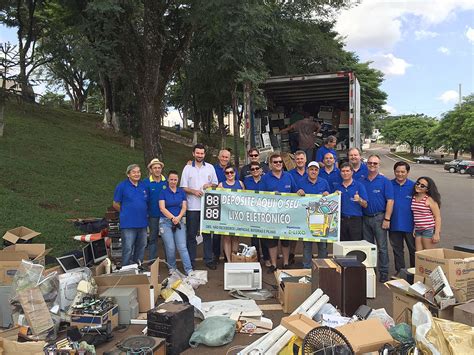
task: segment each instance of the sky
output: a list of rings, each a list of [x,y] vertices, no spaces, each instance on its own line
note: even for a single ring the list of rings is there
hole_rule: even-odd
[[[355,52],[363,62],[372,61],[371,67],[381,70],[386,76],[381,88],[388,94],[385,109],[393,115],[422,113],[432,117],[440,118],[443,113],[453,109],[459,98],[459,84],[461,84],[462,97],[474,92],[474,0],[360,0],[360,4],[338,14],[335,30],[344,38],[346,49]],[[0,26],[0,44],[9,41],[16,44],[16,35],[14,30]],[[34,90],[40,93],[45,92],[45,86],[41,85]]]
[[[355,52],[363,62],[372,61],[371,67],[381,70],[386,75],[381,89],[388,94],[386,110],[394,115],[422,113],[432,117],[440,118],[443,113],[452,109],[458,103],[460,83],[462,96],[466,96],[474,92],[474,0],[362,0],[360,4],[342,12],[337,18],[336,31],[344,37],[346,49]]]

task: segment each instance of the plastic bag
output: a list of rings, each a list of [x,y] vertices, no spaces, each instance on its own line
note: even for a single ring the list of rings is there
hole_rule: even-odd
[[[189,341],[190,347],[196,348],[200,343],[208,346],[221,346],[232,342],[235,334],[236,326],[236,322],[226,317],[220,316],[213,316],[206,319],[197,326]]]
[[[327,303],[323,305],[313,317],[312,319],[318,322],[321,322],[323,314],[327,314],[332,315],[341,316],[341,315],[337,309],[331,304],[329,303]]]
[[[446,342],[438,325],[433,322],[433,318],[426,306],[423,303],[419,302],[413,306],[412,313],[412,324],[415,328],[415,340],[418,348],[422,350],[424,354],[438,355],[443,354],[450,354]]]
[[[434,323],[438,325],[447,343],[447,345],[451,354],[466,354],[473,353],[474,345],[474,330],[471,326],[464,324],[451,321],[443,319],[433,318]]]
[[[382,309],[376,309],[372,310],[372,311],[367,319],[371,319],[374,318],[379,319],[384,326],[387,330],[395,326],[395,323],[392,317],[388,314],[384,308],[380,308]]]
[[[400,323],[389,329],[389,332],[392,337],[399,342],[403,344],[412,343],[414,343],[414,339],[412,335],[412,330],[410,326],[406,323]]]
[[[12,284],[12,290],[11,299],[16,301],[17,296],[20,291],[36,287],[40,281],[44,270],[43,266],[23,259],[13,279]]]

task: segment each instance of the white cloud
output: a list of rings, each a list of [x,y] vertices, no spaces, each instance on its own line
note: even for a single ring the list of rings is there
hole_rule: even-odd
[[[450,54],[450,50],[447,48],[442,46],[437,49],[438,51],[439,52],[443,54],[448,55]]]
[[[381,70],[382,72],[388,76],[404,75],[407,68],[411,66],[411,65],[403,59],[395,57],[393,54],[389,53],[390,54],[380,54],[373,56],[371,60],[373,60],[372,66],[377,69]]]
[[[414,32],[416,41],[417,40],[421,40],[427,38],[434,38],[438,36],[438,33],[430,31],[424,30],[423,29]]]
[[[439,96],[438,99],[439,100],[446,104],[450,103],[454,103],[458,101],[459,97],[459,93],[453,90],[449,90],[447,91],[446,91]]]
[[[434,34],[427,29],[432,25],[438,24],[454,16],[456,10],[467,10],[474,9],[474,0],[432,0],[428,1],[420,0],[362,0],[361,4],[347,10],[342,11],[337,19],[336,31],[346,38],[346,45],[349,50],[358,50],[375,48],[389,50],[402,38],[402,22],[409,16],[411,27],[418,31],[419,36]]]
[[[393,107],[389,105],[383,105],[382,108],[386,111],[390,113],[390,115],[395,115],[397,114],[397,110]]]
[[[466,36],[471,43],[474,43],[474,28],[470,27],[469,26],[466,32]]]

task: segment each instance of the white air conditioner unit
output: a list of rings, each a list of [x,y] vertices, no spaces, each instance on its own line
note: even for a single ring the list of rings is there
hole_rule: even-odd
[[[359,241],[345,241],[337,242],[333,244],[333,255],[338,256],[347,256],[355,255],[359,261],[369,268],[377,266],[377,246],[364,240]]]
[[[238,290],[253,290],[262,288],[262,271],[260,263],[225,263],[224,268],[224,289],[227,290],[237,289]]]

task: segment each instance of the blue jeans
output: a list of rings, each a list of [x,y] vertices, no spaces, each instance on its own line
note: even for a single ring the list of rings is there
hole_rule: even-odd
[[[156,259],[158,256],[158,244],[159,228],[160,218],[156,217],[149,217],[149,236],[148,253],[148,257],[151,261],[151,259]]]
[[[312,252],[313,242],[303,242],[303,268],[309,269],[313,266],[311,264],[312,262]],[[317,242],[318,250],[318,258],[327,258],[328,254],[327,246],[327,242]]]
[[[192,265],[194,265],[196,257],[197,245],[196,236],[199,235],[200,229],[200,211],[186,211],[186,224],[187,246]],[[208,234],[203,233],[204,255],[204,260],[206,264],[213,261],[212,255],[213,257],[212,237]]]
[[[363,218],[363,239],[369,242],[377,245],[378,253],[378,262],[377,269],[381,275],[388,275],[389,264],[388,245],[387,230],[382,229],[382,224],[384,219],[385,213],[381,213],[373,217],[365,216]]]
[[[164,244],[166,255],[166,260],[169,266],[170,270],[177,269],[176,262],[176,248],[180,255],[184,268],[186,275],[193,270],[190,259],[188,251],[186,244],[186,227],[184,223],[180,220],[180,229],[177,228],[174,232],[172,229],[173,224],[170,219],[166,218],[160,218],[160,228],[162,232],[162,237]]]
[[[142,262],[144,259],[144,254],[147,241],[147,228],[126,228],[121,230],[122,256],[122,265],[125,266],[138,261]]]

